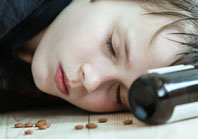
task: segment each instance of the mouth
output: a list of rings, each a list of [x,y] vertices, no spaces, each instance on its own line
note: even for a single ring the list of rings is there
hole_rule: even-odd
[[[56,86],[61,93],[67,96],[69,96],[69,91],[70,87],[68,79],[61,65],[62,64],[59,64],[56,70],[56,72],[54,78],[56,85]]]

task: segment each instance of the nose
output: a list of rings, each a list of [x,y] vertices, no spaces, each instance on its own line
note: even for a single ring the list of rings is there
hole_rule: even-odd
[[[89,64],[85,64],[82,66],[81,79],[82,83],[87,90],[89,94],[90,93],[92,92],[100,86],[104,80],[104,76],[103,74],[103,78],[101,72],[100,73],[99,69],[95,69],[93,65]]]

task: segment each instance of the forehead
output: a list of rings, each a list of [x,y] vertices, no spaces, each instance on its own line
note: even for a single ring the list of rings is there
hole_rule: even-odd
[[[128,29],[128,38],[131,53],[133,53],[130,58],[134,63],[133,59],[139,60],[137,59],[141,60],[141,64],[142,63],[149,66],[149,68],[156,68],[160,67],[169,66],[181,56],[177,55],[183,52],[184,52],[184,48],[183,48],[175,42],[170,40],[177,40],[182,39],[170,34],[174,32],[174,30],[165,30],[157,35],[155,39],[152,41],[154,35],[157,30],[153,28],[153,31],[150,26],[144,25],[142,23],[142,26],[146,26],[142,29],[137,27],[136,29],[130,28],[132,29]],[[141,27],[141,24],[137,24],[138,25]]]
[[[175,42],[174,41],[182,42],[182,38],[172,34],[173,33],[178,33],[178,30],[174,29],[166,29],[160,32],[153,41],[151,44],[151,41],[156,32],[162,27],[172,22],[170,19],[162,17],[163,18],[157,18],[153,16],[141,16],[141,14],[134,15],[132,14],[125,19],[121,21],[119,21],[118,28],[120,28],[124,30],[125,39],[129,48],[130,54],[131,67],[136,68],[138,72],[140,68],[144,67],[143,69],[147,70],[148,69],[168,66],[175,62],[182,55],[177,55],[186,51],[186,49]]]
[[[124,32],[125,40],[129,43],[127,44],[131,50],[130,54],[131,53],[133,53],[130,58],[132,62],[135,58],[138,62],[138,60],[143,58],[137,58],[139,54],[140,55],[144,53],[145,54],[141,56],[145,59],[145,55],[147,54],[147,58],[146,60],[148,64],[150,65],[161,66],[167,66],[174,62],[179,56],[177,54],[182,52],[183,48],[176,43],[175,44],[172,40],[171,42],[170,39],[182,41],[178,39],[182,39],[180,38],[176,38],[176,36],[172,35],[169,34],[173,33],[177,33],[177,30],[171,29],[164,30],[156,36],[156,39],[153,39],[154,36],[157,31],[164,26],[173,22],[174,19],[173,19],[169,17],[162,16],[146,15],[147,11],[141,7],[139,6],[140,5],[132,0],[125,1],[127,0],[103,0],[103,2],[107,1],[116,2],[114,1],[123,2],[132,2],[129,6],[124,4],[125,8],[121,8],[119,13],[115,12],[115,14],[118,14],[118,24],[120,24],[120,28],[124,28]],[[121,4],[112,5],[118,8]],[[98,0],[94,0],[91,2],[99,2]],[[152,39],[154,40],[151,44]],[[148,59],[150,62],[147,61]]]
[[[114,2],[115,1],[124,2],[122,1],[129,2],[134,2],[129,6],[125,4],[121,6],[127,6],[125,8],[121,8],[119,13],[115,12],[115,14],[118,14],[118,24],[120,24],[120,28],[124,28],[124,33],[125,39],[127,42],[127,44],[130,49],[131,56],[130,58],[132,62],[129,63],[134,63],[134,58],[137,62],[140,59],[147,62],[146,65],[150,65],[149,67],[156,68],[154,67],[168,66],[178,59],[179,55],[176,55],[182,52],[184,52],[182,47],[170,40],[171,39],[177,40],[182,38],[175,38],[175,36],[174,35],[170,35],[170,33],[176,33],[177,31],[178,30],[170,29],[164,30],[160,33],[157,35],[156,40],[155,38],[152,44],[151,43],[151,39],[152,41],[153,37],[158,30],[164,26],[173,22],[173,19],[169,17],[161,16],[145,15],[146,11],[136,3],[134,1],[116,0],[103,0],[103,2],[108,1]],[[94,0],[91,2],[99,2],[98,0]],[[116,4],[115,7],[120,6]],[[139,57],[141,54],[141,58]],[[181,39],[180,42],[182,42]]]

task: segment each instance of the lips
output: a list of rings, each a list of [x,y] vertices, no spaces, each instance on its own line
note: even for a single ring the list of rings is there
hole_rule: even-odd
[[[69,88],[70,88],[69,84],[68,79],[62,68],[61,64],[59,64],[56,70],[55,77],[54,78],[56,85],[56,86],[60,92],[61,92],[65,95],[69,96]]]

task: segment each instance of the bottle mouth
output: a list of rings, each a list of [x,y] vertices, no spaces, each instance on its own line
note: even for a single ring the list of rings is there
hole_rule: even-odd
[[[156,94],[156,91],[150,81],[149,82],[143,78],[139,78],[139,79],[135,81],[133,85],[131,87],[129,91],[128,99],[131,110],[135,117],[136,116],[139,120],[144,121],[150,119],[155,113],[157,108],[156,107],[158,98]]]

